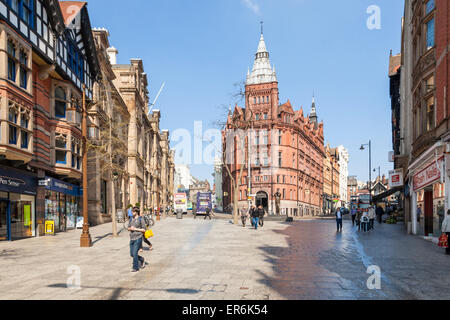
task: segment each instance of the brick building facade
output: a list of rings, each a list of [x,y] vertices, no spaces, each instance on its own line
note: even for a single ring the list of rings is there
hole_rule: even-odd
[[[295,111],[289,99],[284,105],[279,103],[278,81],[275,70],[271,65],[262,33],[252,71],[248,73],[245,88],[245,108],[236,106],[234,112],[228,116],[226,128],[223,132],[224,167],[223,174],[224,207],[226,208],[233,204],[233,197],[239,197],[239,208],[248,208],[250,199],[253,204],[262,205],[270,215],[308,216],[319,215],[322,209],[324,147],[323,142],[323,123],[318,123],[315,104],[313,103],[310,115],[304,115],[303,108]],[[235,190],[228,169],[237,181],[243,165],[245,167],[237,190]],[[245,129],[242,136],[237,129]],[[247,170],[249,159],[251,170]]]
[[[12,1],[1,0],[0,5],[0,60],[1,126],[0,154],[1,176],[7,183],[2,185],[0,197],[0,239],[13,240],[43,234],[43,225],[45,220],[52,220],[55,224],[55,232],[76,228],[81,208],[81,178],[82,166],[81,109],[82,89],[85,84],[87,98],[92,99],[92,87],[98,73],[98,63],[87,10],[85,2],[62,2],[47,0],[25,1]]]
[[[427,235],[440,233],[440,226],[437,204],[440,200],[444,201],[445,210],[449,209],[449,198],[450,180],[449,173],[450,161],[448,152],[450,151],[450,125],[448,92],[449,80],[449,28],[450,6],[448,0],[406,0],[402,33],[402,41],[401,64],[394,74],[390,69],[390,77],[400,74],[400,110],[392,118],[399,119],[400,123],[394,138],[394,145],[396,149],[395,168],[403,168],[406,187],[403,200],[406,224],[410,232],[417,234]],[[422,215],[418,215],[418,208],[421,204]]]

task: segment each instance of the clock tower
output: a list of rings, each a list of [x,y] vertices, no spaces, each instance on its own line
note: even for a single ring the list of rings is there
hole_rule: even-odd
[[[252,71],[248,70],[245,88],[246,110],[251,110],[254,118],[257,114],[261,119],[274,120],[277,118],[277,112],[279,100],[278,83],[274,66],[271,66],[269,58],[269,52],[267,51],[264,39],[262,32],[261,35]]]

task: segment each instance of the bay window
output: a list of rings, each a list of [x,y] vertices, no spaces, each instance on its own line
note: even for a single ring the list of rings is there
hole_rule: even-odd
[[[56,87],[55,92],[55,117],[60,118],[65,118],[66,116],[66,106],[67,108],[66,94],[63,88],[59,87]]]
[[[58,135],[55,139],[55,162],[59,164],[66,164],[67,162],[67,157],[66,159],[67,153],[67,149],[66,151],[67,143],[67,136],[65,135]]]
[[[8,40],[7,46],[8,62],[8,79],[14,82],[16,81],[16,48],[14,44],[11,40]]]

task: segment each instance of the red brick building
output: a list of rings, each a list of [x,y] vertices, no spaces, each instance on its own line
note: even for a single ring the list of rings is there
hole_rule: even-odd
[[[440,235],[441,220],[437,208],[440,200],[444,201],[445,212],[449,208],[450,170],[450,108],[448,96],[450,66],[449,61],[450,30],[449,26],[450,10],[450,4],[448,0],[405,0],[404,21],[402,27],[402,41],[401,66],[397,71],[400,75],[400,110],[395,117],[399,122],[395,167],[403,169],[406,187],[404,194],[403,204],[405,212],[405,223],[411,233],[423,235]],[[417,211],[420,205],[422,210]],[[395,75],[390,71],[390,76]]]
[[[73,1],[61,2],[50,0],[12,1],[0,0],[0,94],[1,98],[0,173],[0,240],[14,240],[42,234],[44,220],[54,220],[56,232],[76,228],[80,210],[82,158],[81,145],[81,110],[82,86],[86,85],[87,98],[92,98],[92,85],[98,73],[98,63],[86,3]]]
[[[262,205],[269,214],[275,214],[295,216],[313,216],[321,213],[323,188],[323,168],[324,148],[323,123],[318,123],[314,100],[310,116],[305,115],[303,109],[295,110],[290,101],[280,104],[277,78],[275,68],[271,66],[263,35],[261,36],[252,71],[248,73],[245,88],[245,109],[236,106],[234,112],[229,114],[226,129],[223,133],[224,164],[227,165],[235,180],[239,177],[241,167],[245,166],[239,183],[239,187],[236,191],[225,167],[223,171],[224,207],[231,206],[234,196],[239,197],[239,208],[248,208],[250,198],[253,204]],[[249,177],[248,162],[250,153],[251,168]],[[279,201],[279,210],[277,210],[277,197]],[[240,134],[235,129],[243,129]]]

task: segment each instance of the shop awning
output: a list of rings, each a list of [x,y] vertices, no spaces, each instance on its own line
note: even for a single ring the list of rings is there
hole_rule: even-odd
[[[372,199],[373,202],[375,203],[379,202],[384,199],[398,192],[400,192],[404,190],[404,187],[402,186],[400,187],[396,187],[378,195],[374,196]]]

